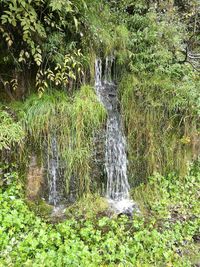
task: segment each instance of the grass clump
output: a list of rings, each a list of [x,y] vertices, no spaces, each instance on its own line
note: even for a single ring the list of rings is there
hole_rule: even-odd
[[[199,85],[190,84],[190,81],[173,81],[169,78],[155,75],[151,76],[144,74],[138,77],[130,74],[122,80],[120,87],[122,109],[128,141],[129,159],[129,169],[132,183],[137,183],[144,180],[149,176],[156,171],[163,174],[173,171],[177,171],[183,175],[186,173],[188,160],[194,159],[198,154],[198,148],[197,141],[199,134],[198,129],[199,109],[197,99],[199,95],[195,86]]]
[[[31,140],[30,151],[35,151],[39,154],[44,166],[48,157],[52,152],[52,138],[56,138],[58,153],[62,168],[64,171],[66,193],[69,193],[70,189],[70,182],[72,178],[76,184],[76,190],[75,194],[78,196],[88,192],[92,189],[93,185],[91,182],[91,169],[90,169],[92,158],[94,134],[101,128],[104,123],[106,116],[105,110],[99,102],[93,89],[89,86],[83,86],[73,97],[69,97],[63,92],[56,91],[45,94],[38,100],[38,96],[34,95],[27,99],[22,106],[23,112],[20,111],[21,117],[21,123],[26,132],[27,140],[28,144]]]
[[[106,112],[103,106],[99,102],[94,91],[89,86],[85,86],[77,93],[73,100],[72,110],[71,117],[71,126],[72,132],[71,141],[71,145],[64,155],[70,167],[68,170],[68,177],[70,178],[71,175],[75,175],[75,177],[79,177],[79,183],[78,187],[82,193],[85,192],[89,192],[92,184],[91,179],[91,173],[90,164],[92,160],[92,155],[94,147],[94,135],[102,126],[105,121],[106,116]]]
[[[89,220],[98,218],[109,213],[108,210],[109,208],[107,200],[105,198],[101,197],[97,194],[88,194],[88,195],[82,198],[76,203],[71,206],[67,209],[66,214],[68,218],[72,218],[76,217],[78,219],[82,219]]]
[[[70,109],[69,100],[66,94],[59,92],[53,92],[49,94],[44,94],[38,99],[38,95],[34,95],[28,98],[23,105],[23,110],[24,112],[22,116],[22,123],[25,129],[30,135],[32,137],[38,141],[40,137],[42,138],[54,129],[55,131],[59,127],[59,123],[64,117],[68,117],[69,109]]]

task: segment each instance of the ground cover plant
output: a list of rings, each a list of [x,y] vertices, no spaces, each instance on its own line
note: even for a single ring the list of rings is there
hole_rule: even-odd
[[[135,189],[133,193],[140,206],[141,214],[134,215],[133,218],[126,217],[106,216],[106,207],[98,197],[88,197],[69,212],[66,220],[57,224],[50,224],[30,211],[24,200],[21,187],[17,182],[19,178],[15,171],[7,176],[13,181],[5,189],[0,192],[1,211],[0,216],[1,224],[0,228],[1,266],[193,266],[198,263],[199,247],[197,242],[199,238],[199,207],[197,201],[199,194],[198,186],[200,181],[199,166],[193,166],[181,181],[173,174],[164,177],[158,174],[151,177],[148,185],[141,185]],[[84,201],[89,204],[83,205]]]

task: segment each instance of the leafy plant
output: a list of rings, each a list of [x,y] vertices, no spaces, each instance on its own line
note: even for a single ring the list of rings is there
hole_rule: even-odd
[[[22,140],[24,136],[24,132],[19,122],[15,122],[11,115],[7,112],[0,106],[0,129],[1,127],[0,134],[0,151],[4,150],[5,149],[10,150],[13,144],[19,144]]]
[[[133,219],[123,216],[116,218],[105,217],[95,212],[90,212],[91,205],[91,201],[97,204],[100,199],[95,197],[84,199],[77,206],[69,210],[71,213],[70,219],[64,221],[55,225],[48,224],[37,217],[29,210],[24,202],[20,187],[15,181],[17,178],[16,174],[12,173],[15,177],[12,184],[5,190],[0,189],[0,252],[0,264],[4,266],[8,265],[13,266],[29,265],[40,266],[99,266],[103,265],[110,266],[119,265],[134,266],[192,266],[195,262],[195,254],[198,255],[198,247],[195,243],[195,239],[198,235],[199,225],[199,208],[196,200],[199,192],[195,189],[199,188],[199,167],[198,164],[192,167],[185,178],[181,180],[172,174],[166,177],[164,177],[158,174],[150,178],[150,185],[142,185],[134,190],[134,196],[145,209],[143,215],[134,215]],[[106,208],[103,204],[102,209]]]

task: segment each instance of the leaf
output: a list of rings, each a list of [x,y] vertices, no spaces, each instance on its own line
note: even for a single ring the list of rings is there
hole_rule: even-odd
[[[13,41],[11,40],[12,39],[8,40],[7,44],[8,42],[8,47],[11,47],[13,43]]]
[[[77,33],[78,29],[78,21],[76,17],[74,16],[73,18],[74,20],[76,31]]]
[[[62,1],[60,0],[51,0],[50,4],[49,5],[52,9],[52,11],[61,11],[62,9]]]
[[[86,2],[83,0],[82,1],[84,8],[84,9],[88,9]]]

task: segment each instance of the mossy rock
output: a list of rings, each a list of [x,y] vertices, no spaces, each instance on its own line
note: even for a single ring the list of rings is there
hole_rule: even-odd
[[[108,203],[106,199],[97,195],[93,195],[89,194],[88,195],[80,199],[78,202],[71,206],[66,210],[66,214],[67,218],[69,218],[73,217],[87,219],[98,219],[96,218],[107,216],[109,212],[109,208]]]
[[[46,201],[42,199],[39,199],[35,201],[26,200],[27,205],[29,206],[30,210],[34,211],[35,214],[45,219],[49,219],[50,215],[51,215],[53,210],[53,206],[49,205]]]

